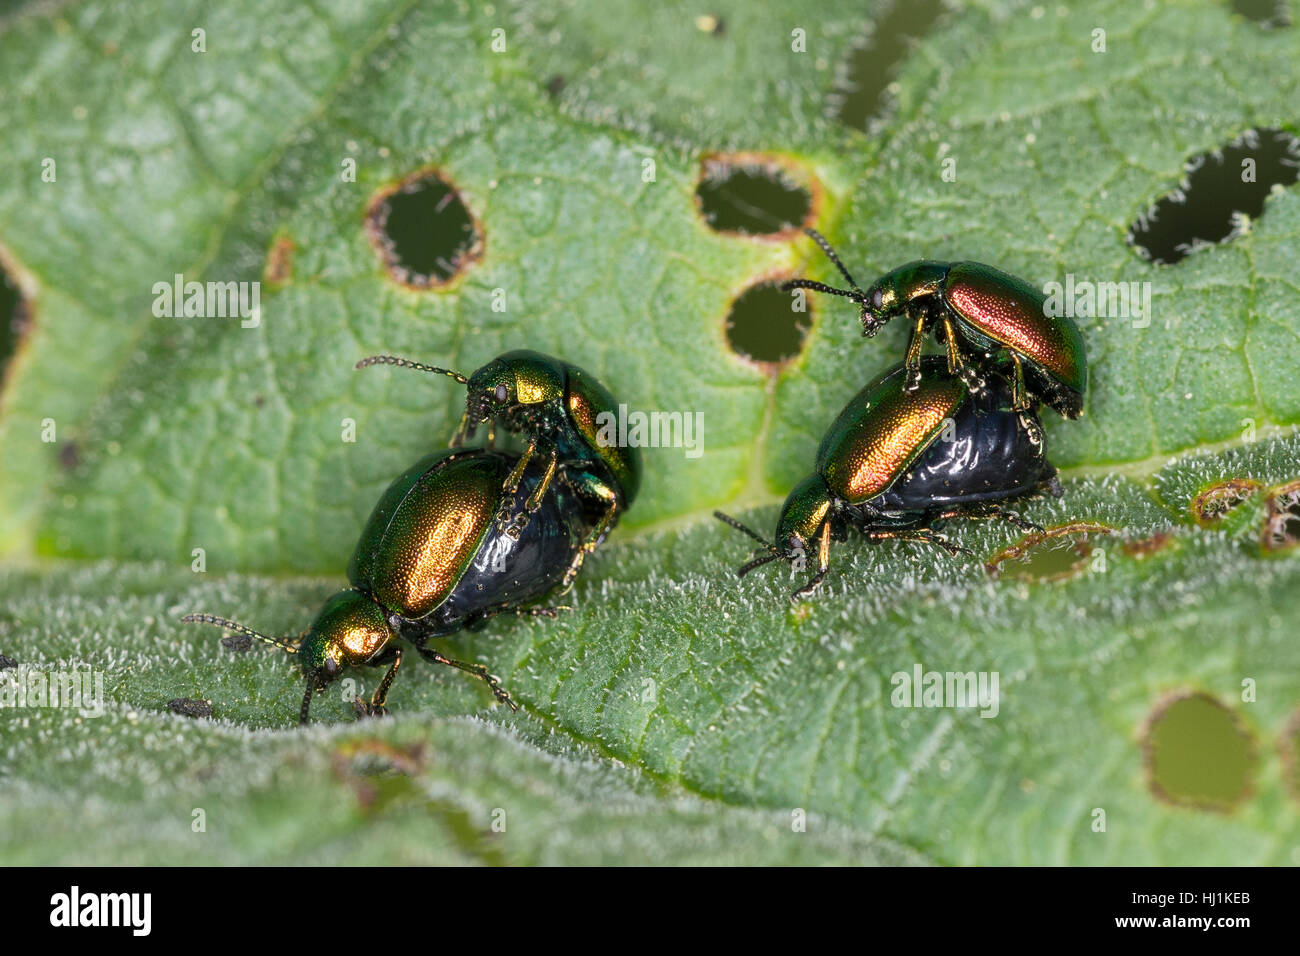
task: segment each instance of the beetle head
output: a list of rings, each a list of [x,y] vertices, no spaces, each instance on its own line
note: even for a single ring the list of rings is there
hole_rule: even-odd
[[[860,319],[864,335],[869,337],[874,336],[897,310],[899,298],[896,283],[891,280],[891,276],[886,275],[871,286],[864,295],[861,301]]]
[[[394,637],[383,608],[370,597],[357,590],[345,590],[337,593],[327,600],[298,647],[301,669],[307,685],[300,719],[305,723],[312,693],[326,687],[338,677],[345,666],[359,666],[366,663],[382,650]]]
[[[470,421],[478,423],[487,421],[503,414],[513,408],[563,400],[565,388],[563,371],[556,361],[538,353],[522,350],[499,356],[473,373],[467,382],[467,413]]]
[[[765,551],[737,570],[741,578],[753,569],[780,558],[793,563],[806,558],[809,552],[809,543],[822,533],[823,526],[829,520],[831,498],[829,490],[821,476],[814,473],[796,485],[787,498],[777,525],[774,542],[770,543],[762,536],[737,520],[721,512],[714,512],[715,517],[758,541]]]

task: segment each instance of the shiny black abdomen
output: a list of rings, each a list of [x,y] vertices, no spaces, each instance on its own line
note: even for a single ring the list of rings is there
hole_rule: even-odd
[[[581,505],[562,482],[554,481],[543,498],[540,509],[533,513],[517,540],[512,539],[495,520],[458,583],[445,601],[425,619],[401,621],[402,634],[413,637],[447,634],[501,609],[527,606],[541,602],[557,590],[590,526]],[[529,468],[514,495],[509,514],[516,515],[524,509],[526,499],[541,478],[541,468]],[[510,455],[512,465],[518,456]]]
[[[942,433],[891,486],[865,504],[883,512],[931,512],[953,506],[1013,498],[1031,491],[1055,472],[1045,457],[1045,444],[1033,444],[1018,414],[1009,410],[1010,392],[1000,378],[990,376],[988,388],[962,405],[954,415],[948,441]]]

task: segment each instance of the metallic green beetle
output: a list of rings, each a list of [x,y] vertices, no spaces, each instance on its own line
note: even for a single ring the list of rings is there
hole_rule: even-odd
[[[948,373],[961,376],[976,391],[984,384],[964,363],[964,351],[979,354],[982,365],[1008,357],[1013,388],[1012,410],[1028,410],[1034,396],[1070,419],[1080,417],[1087,384],[1087,360],[1082,336],[1070,317],[1048,315],[1046,294],[1024,280],[981,263],[917,260],[892,270],[863,292],[827,241],[814,230],[806,229],[847,280],[849,291],[809,280],[795,279],[784,284],[784,289],[801,288],[843,296],[859,303],[864,336],[874,336],[893,316],[904,315],[913,323],[906,355],[909,389],[916,388],[920,380],[922,345],[927,332],[940,330],[948,352]]]
[[[478,425],[489,423],[489,446],[494,438],[492,427],[499,424],[528,442],[503,488],[512,492],[525,468],[536,458],[543,459],[545,471],[523,511],[513,514],[507,533],[521,533],[557,475],[579,496],[602,507],[604,516],[594,526],[585,547],[591,551],[613,527],[619,513],[631,505],[641,484],[641,455],[636,447],[618,444],[608,423],[617,421],[618,403],[599,381],[579,367],[533,350],[515,350],[501,355],[467,377],[457,372],[387,355],[374,356],[358,361],[356,368],[385,364],[446,375],[467,386],[466,410],[451,445],[458,446],[472,438]]]
[[[861,390],[837,416],[819,446],[814,471],[791,490],[782,508],[773,543],[728,515],[715,511],[715,516],[763,544],[764,553],[739,569],[739,575],[780,557],[800,571],[815,548],[818,571],[791,597],[796,600],[815,591],[828,571],[831,540],[844,541],[851,527],[873,540],[904,539],[940,546],[952,554],[970,553],[933,531],[932,524],[952,518],[1002,518],[1026,530],[1042,530],[1001,507],[999,502],[1032,494],[1043,488],[1059,493],[1054,468],[1047,462],[1043,445],[1022,419],[1035,413],[1012,410],[1010,390],[1002,375],[992,377],[989,386],[973,394],[962,380],[945,372],[943,358],[927,356],[921,361],[925,375],[916,388],[905,388],[905,366],[897,365]]]
[[[425,644],[462,628],[476,629],[501,612],[552,617],[560,609],[535,605],[569,585],[585,553],[581,543],[589,537],[594,516],[564,487],[556,487],[520,536],[505,536],[495,520],[503,496],[502,483],[516,465],[517,455],[480,449],[440,451],[424,457],[391,484],[372,511],[348,567],[349,588],[329,597],[308,630],[295,642],[276,639],[230,621],[207,614],[188,614],[181,620],[219,625],[297,654],[306,684],[299,720],[306,722],[312,695],[335,681],[344,667],[390,665],[369,703],[356,700],[358,715],[384,713],[386,695],[401,663],[403,639],[430,661],[464,670],[487,682],[497,700],[517,709],[507,693],[485,667],[451,660]],[[518,512],[543,476],[531,468],[505,502],[507,513]]]

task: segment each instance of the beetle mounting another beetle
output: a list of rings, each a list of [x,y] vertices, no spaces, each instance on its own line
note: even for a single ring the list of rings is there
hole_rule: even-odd
[[[522,532],[557,477],[601,513],[583,547],[592,551],[616,524],[619,513],[632,504],[640,485],[642,467],[638,448],[608,444],[598,440],[601,413],[617,414],[617,403],[612,395],[599,381],[579,367],[531,350],[516,350],[502,354],[467,377],[454,371],[388,355],[371,356],[356,363],[356,369],[383,364],[450,376],[467,387],[465,411],[451,443],[456,448],[473,438],[478,427],[487,423],[490,446],[496,425],[525,439],[526,447],[503,484],[503,491],[512,492],[524,471],[536,458],[544,461],[544,474],[521,511],[501,516],[506,533],[515,536]]]
[[[501,613],[553,617],[562,607],[543,606],[540,602],[565,590],[580,567],[593,517],[564,485],[554,487],[518,535],[506,534],[495,517],[502,509],[511,517],[523,509],[542,477],[535,468],[526,470],[512,493],[502,492],[502,482],[517,466],[517,456],[489,449],[444,450],[425,456],[392,483],[376,505],[362,533],[348,568],[349,588],[328,598],[308,630],[296,641],[281,640],[211,614],[189,614],[182,621],[214,624],[261,640],[298,656],[306,684],[299,721],[307,721],[311,698],[338,678],[344,667],[389,666],[370,702],[353,701],[359,716],[384,713],[387,693],[398,671],[406,643],[429,661],[467,671],[487,683],[498,701],[518,708],[485,666],[456,661],[425,645],[429,641],[463,629],[476,630]]]
[[[985,386],[980,372],[1006,360],[1012,388],[1012,410],[1027,411],[1036,398],[1070,419],[1081,415],[1087,382],[1087,364],[1082,336],[1070,317],[1049,315],[1046,294],[1024,280],[979,262],[913,261],[888,272],[863,292],[827,240],[811,227],[804,230],[817,243],[847,281],[849,290],[810,280],[794,279],[782,284],[785,290],[800,288],[848,298],[859,304],[864,336],[873,336],[894,317],[903,316],[912,324],[905,359],[908,391],[918,388],[922,374],[921,359],[924,339],[932,330],[946,345],[949,374],[960,376],[974,392]],[[980,370],[972,369],[966,359],[973,357]]]
[[[821,440],[813,472],[793,488],[784,502],[772,543],[729,515],[717,511],[714,516],[762,543],[765,551],[739,569],[740,576],[779,557],[799,569],[815,552],[817,569],[809,581],[792,594],[793,601],[814,593],[828,572],[831,541],[844,541],[850,528],[873,540],[898,539],[936,545],[954,555],[971,552],[946,540],[933,526],[953,518],[1003,519],[1024,530],[1043,530],[1003,507],[1002,503],[1047,491],[1060,494],[1055,469],[1047,460],[1043,444],[1024,423],[1027,416],[1037,425],[1035,412],[1014,410],[1010,388],[1001,374],[991,376],[987,387],[973,393],[962,379],[947,373],[942,358],[927,356],[921,360],[922,379],[915,387],[907,388],[907,368],[899,363],[862,389],[842,410]]]

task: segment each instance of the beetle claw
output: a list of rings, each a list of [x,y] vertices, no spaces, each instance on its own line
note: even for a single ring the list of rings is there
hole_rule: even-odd
[[[373,704],[366,701],[362,696],[358,696],[353,699],[354,711],[358,719],[373,717],[382,717],[387,715],[387,707],[383,704]]]

